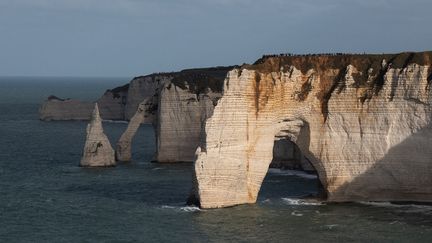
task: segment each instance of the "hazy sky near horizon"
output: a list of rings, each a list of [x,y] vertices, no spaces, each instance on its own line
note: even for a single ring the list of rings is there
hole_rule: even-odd
[[[0,76],[121,76],[128,77],[162,71],[174,71],[186,68],[251,63],[264,54],[289,52],[298,53],[337,52],[369,52],[373,53],[432,50],[432,1],[426,0],[220,0],[0,0]]]

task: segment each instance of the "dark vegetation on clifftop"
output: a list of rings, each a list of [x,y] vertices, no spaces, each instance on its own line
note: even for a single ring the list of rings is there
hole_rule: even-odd
[[[227,67],[201,68],[202,69],[187,69],[182,71],[175,74],[173,80],[172,78],[172,83],[176,86],[182,89],[189,89],[190,92],[199,95],[197,94],[207,93],[209,89],[214,92],[222,93],[224,80],[228,72],[238,66],[229,66]]]
[[[54,95],[50,95],[47,99],[49,101],[56,100],[60,101],[64,101],[68,99],[62,99]]]
[[[349,64],[357,69],[358,73],[353,73],[356,88],[366,88],[359,99],[363,103],[370,99],[381,91],[384,84],[384,76],[388,69],[392,68],[402,70],[410,64],[427,65],[431,65],[432,61],[432,52],[406,52],[396,54],[346,54],[340,53],[296,55],[291,54],[265,55],[259,59],[252,65],[243,65],[242,68],[251,70],[255,70],[261,73],[279,72],[281,69],[286,71],[288,67],[293,66],[300,70],[305,75],[309,69],[313,69],[316,75],[320,75],[320,91],[317,98],[321,101],[322,112],[325,121],[328,113],[328,101],[335,90],[339,92],[344,88],[344,84],[343,80]],[[303,85],[301,94],[299,96],[299,100],[305,100],[310,90],[310,85],[307,80]],[[325,73],[330,69],[340,70],[336,76],[329,76]],[[432,83],[432,68],[429,68],[428,81]]]
[[[121,98],[121,93],[127,93],[129,88],[129,84],[125,84],[127,85],[120,86],[110,90],[107,90],[107,92],[111,92],[113,94],[113,98]]]
[[[240,66],[219,66],[217,67],[201,68],[191,69],[187,69],[177,72],[164,72],[154,73],[149,75],[136,77],[133,79],[139,79],[148,77],[155,78],[159,76],[163,76],[169,78],[171,78],[171,82],[176,86],[182,89],[188,89],[192,93],[199,94],[203,93],[207,93],[209,89],[214,92],[222,92],[224,79],[229,71],[235,68],[237,68]]]

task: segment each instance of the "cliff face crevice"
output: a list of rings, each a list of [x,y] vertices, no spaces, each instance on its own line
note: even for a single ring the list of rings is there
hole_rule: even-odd
[[[206,121],[202,145],[205,149],[198,148],[195,166],[196,183],[195,192],[202,207],[208,208],[230,206],[238,204],[255,202],[262,182],[273,156],[272,151],[275,137],[283,133],[300,148],[316,169],[330,201],[344,201],[359,200],[358,194],[362,195],[361,200],[384,200],[375,190],[369,190],[372,184],[380,183],[380,191],[384,194],[391,192],[395,200],[416,200],[420,198],[400,189],[400,186],[419,187],[418,191],[427,191],[422,200],[432,201],[430,191],[432,186],[428,180],[421,180],[416,184],[409,184],[410,178],[401,179],[396,182],[390,177],[380,177],[380,173],[389,173],[394,177],[404,178],[414,174],[424,178],[432,176],[431,166],[432,154],[425,149],[414,156],[416,163],[424,166],[408,166],[403,157],[391,156],[393,149],[418,132],[421,139],[409,140],[411,148],[418,143],[428,147],[431,143],[429,134],[431,119],[431,93],[427,88],[431,53],[403,53],[392,55],[344,55],[285,57],[270,57],[255,65],[247,65],[229,72],[226,79],[222,98],[218,102],[211,117]],[[351,184],[389,155],[390,159],[385,171],[376,173],[357,183]]]

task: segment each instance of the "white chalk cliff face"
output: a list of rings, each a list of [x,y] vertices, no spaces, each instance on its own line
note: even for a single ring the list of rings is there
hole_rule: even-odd
[[[296,143],[304,155],[316,169],[329,201],[356,201],[360,200],[389,201],[432,201],[432,137],[431,110],[432,100],[430,84],[432,80],[431,53],[404,53],[396,55],[365,55],[270,57],[258,64],[231,71],[225,80],[223,97],[219,100],[211,117],[207,120],[195,163],[195,194],[202,208],[215,208],[255,202],[273,155],[274,137],[284,137]]]
[[[51,95],[41,106],[39,110],[39,116],[40,120],[48,121],[57,120],[90,120],[95,102],[99,103],[99,108],[102,118],[106,120],[125,120],[125,107],[128,90],[128,85],[118,87],[111,90],[107,90],[96,102],[83,101],[72,99],[61,99]]]
[[[279,139],[274,141],[273,152],[273,158],[270,167],[275,168],[287,169],[292,170],[298,170],[307,171],[313,173],[315,170],[308,160],[303,155],[298,147],[288,139]]]
[[[128,95],[124,113],[126,120],[130,120],[135,114],[137,110],[139,105],[142,101],[146,99],[150,101],[158,94],[159,90],[163,85],[171,80],[173,75],[168,73],[166,74],[154,74],[135,78],[130,82],[129,87]],[[143,122],[148,123],[152,123],[156,111],[152,111],[147,114],[148,118]],[[158,102],[156,98],[154,102]],[[155,104],[157,109],[157,103],[156,104]]]
[[[214,104],[213,102],[220,98],[221,93],[213,92],[209,89],[205,92],[200,94],[196,94],[186,89],[181,88],[172,84],[167,84],[161,91],[159,103],[158,120],[156,127],[157,136],[157,151],[155,159],[159,162],[192,162],[195,158],[195,151],[200,141],[200,136],[203,123],[213,112]]]
[[[132,141],[137,131],[141,124],[145,123],[148,118],[147,114],[149,113],[149,110],[153,108],[154,102],[152,98],[148,98],[139,104],[138,108],[134,116],[130,120],[127,128],[118,141],[116,147],[116,157],[117,161],[127,162],[132,160],[132,154],[131,149],[132,145]]]
[[[99,112],[98,106],[96,103],[95,106],[90,124],[88,124],[87,129],[87,133],[83,156],[81,160],[80,165],[86,167],[99,167],[114,166],[115,164],[114,150],[113,150],[109,141],[107,137],[103,131],[102,122]]]
[[[90,102],[83,102],[78,100],[70,99],[63,100],[54,96],[51,96],[43,103],[39,109],[39,118],[46,121],[57,120],[89,120],[91,116],[92,111],[94,104]]]

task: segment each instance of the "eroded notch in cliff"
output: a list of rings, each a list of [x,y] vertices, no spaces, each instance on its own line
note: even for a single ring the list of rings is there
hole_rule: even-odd
[[[429,65],[428,73],[427,82],[428,80],[427,85],[426,89],[430,89],[430,88],[432,81],[432,64],[430,67]]]
[[[320,181],[314,167],[304,155],[298,146],[288,138],[276,137],[274,142],[273,153],[273,159],[268,172],[265,177],[259,194],[259,201],[267,201],[280,202],[284,204],[298,204],[307,203],[305,204],[315,203],[319,204],[321,200],[325,198],[325,194],[323,186]]]
[[[329,111],[328,110],[328,103],[332,95],[335,90],[338,90],[338,92],[341,92],[345,86],[344,77],[347,71],[347,67],[342,68],[344,69],[340,69],[338,73],[332,81],[326,81],[325,79],[321,80],[321,89],[319,93],[318,94],[318,99],[320,100],[321,104],[321,112],[323,116],[324,122],[327,120]]]
[[[255,114],[257,118],[260,108],[259,100],[260,96],[260,84],[261,78],[259,73],[255,72],[255,83],[254,88],[255,94],[254,92],[255,109]]]

